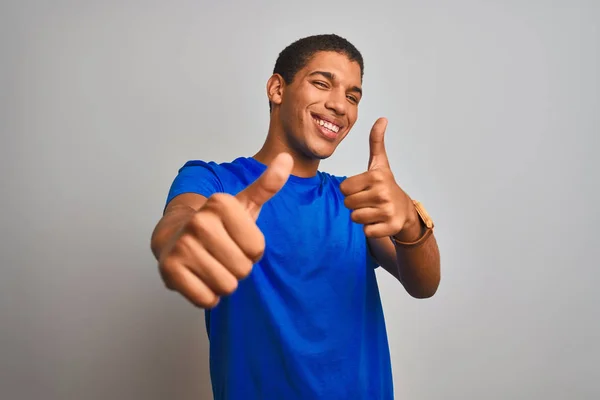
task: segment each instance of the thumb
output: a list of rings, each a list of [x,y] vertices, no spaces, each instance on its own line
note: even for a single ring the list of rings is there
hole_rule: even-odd
[[[273,160],[264,172],[251,184],[235,196],[240,203],[257,219],[261,206],[269,200],[284,186],[288,179],[293,166],[293,159],[288,153],[279,153]]]
[[[386,150],[385,151],[384,138],[385,132],[388,122],[386,118],[379,118],[372,127],[369,138],[370,148],[370,154],[368,168],[369,170],[376,167],[389,166]]]

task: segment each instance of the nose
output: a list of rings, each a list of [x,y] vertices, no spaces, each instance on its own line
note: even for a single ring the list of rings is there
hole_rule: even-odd
[[[337,115],[341,116],[345,115],[347,110],[347,106],[346,93],[342,90],[333,90],[329,92],[330,94],[326,102],[325,103],[325,107],[333,112]]]

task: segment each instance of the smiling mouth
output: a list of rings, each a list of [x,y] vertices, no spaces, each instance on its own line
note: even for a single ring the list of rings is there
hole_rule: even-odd
[[[325,129],[330,132],[336,134],[340,131],[341,127],[331,122],[324,120],[313,114],[312,117],[315,123],[321,127],[321,128]]]

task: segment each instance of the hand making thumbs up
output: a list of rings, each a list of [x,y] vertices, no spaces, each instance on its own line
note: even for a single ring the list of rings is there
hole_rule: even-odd
[[[408,196],[397,184],[390,167],[384,143],[384,136],[388,121],[384,118],[380,118],[375,122],[370,133],[370,154],[367,172],[348,178],[341,183],[340,190],[346,196],[345,201],[346,207],[352,210],[351,217],[353,221],[364,225],[364,232],[367,237],[383,237],[397,235],[409,222],[414,220],[415,211],[411,200]]]
[[[265,238],[256,223],[261,207],[275,195],[285,184],[293,168],[293,158],[288,154],[282,153],[277,156],[259,178],[235,196],[219,192],[209,197],[199,211],[194,213],[161,253],[159,261],[159,269],[167,287],[180,293],[195,305],[205,308],[212,308],[217,304],[221,296],[233,293],[237,288],[238,282],[250,273],[254,264],[262,257],[265,247]]]

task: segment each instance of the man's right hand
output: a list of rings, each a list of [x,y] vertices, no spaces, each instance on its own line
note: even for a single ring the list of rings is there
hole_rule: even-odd
[[[177,291],[194,304],[203,308],[211,308],[217,305],[221,296],[233,293],[238,285],[238,281],[249,275],[254,264],[261,259],[265,248],[265,238],[256,223],[261,207],[284,186],[292,170],[293,160],[289,154],[283,153],[277,156],[259,178],[235,196],[219,192],[209,197],[201,208],[190,216],[179,231],[175,233],[160,252],[159,269],[163,280],[168,288]]]

